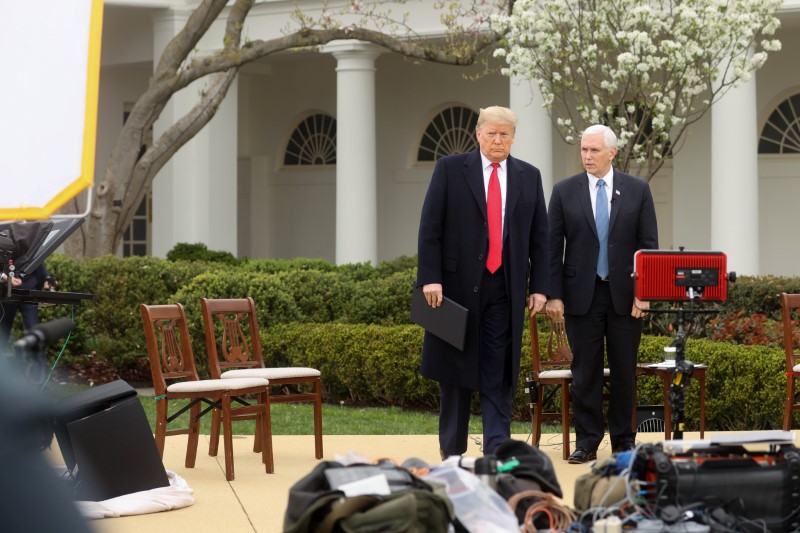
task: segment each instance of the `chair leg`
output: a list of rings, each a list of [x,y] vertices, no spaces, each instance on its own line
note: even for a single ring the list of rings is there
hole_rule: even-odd
[[[562,456],[565,461],[570,457],[570,398],[569,383],[565,382],[561,386],[562,390],[561,399],[561,412],[562,434]]]
[[[260,447],[262,455],[262,461],[265,465],[265,469],[266,473],[274,473],[274,464],[272,438],[271,421],[271,414],[269,393],[260,396],[260,401],[263,406],[263,410],[260,418],[260,431],[256,435],[260,437],[261,443]],[[258,432],[258,423],[257,430]]]
[[[195,403],[189,411],[190,420],[189,421],[189,428],[186,459],[185,466],[188,468],[192,468],[195,466],[200,427],[199,416],[201,404]]]
[[[316,397],[314,403],[314,421],[315,443],[315,456],[318,460],[323,458],[323,440],[322,417],[322,407],[321,384],[320,380],[316,380],[314,383],[314,392]]]
[[[543,405],[542,390],[540,390],[534,408],[532,427],[532,442],[534,446],[539,447],[541,436],[543,412]]]
[[[209,456],[217,456],[218,452],[219,440],[220,424],[223,422],[220,418],[220,409],[213,409],[210,429],[209,452]]]
[[[163,459],[167,426],[168,398],[162,398],[156,401],[156,413],[155,436],[155,442],[160,456]]]
[[[229,392],[224,392],[221,399],[222,405],[222,414],[224,455],[226,478],[229,482],[235,479],[234,469],[233,448],[231,410],[231,398]]]
[[[788,432],[791,428],[791,425],[794,405],[795,401],[795,377],[792,375],[787,373],[787,380],[785,404],[784,411],[783,430]]]
[[[259,436],[263,434],[264,429],[263,427],[264,419],[261,413],[258,414],[260,415],[256,417],[255,436],[253,444],[253,453],[263,453],[263,439]],[[264,403],[263,395],[259,395],[259,403]],[[267,410],[269,410],[269,406],[267,403]]]

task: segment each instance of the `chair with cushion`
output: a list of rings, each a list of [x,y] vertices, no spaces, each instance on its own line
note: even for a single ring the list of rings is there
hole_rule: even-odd
[[[320,372],[314,368],[296,367],[265,367],[263,357],[255,304],[251,297],[236,299],[217,299],[201,298],[201,303],[211,377],[223,379],[246,377],[261,377],[269,380],[271,386],[281,387],[282,394],[274,394],[270,396],[270,403],[287,403],[310,402],[314,407],[315,457],[320,460],[323,456],[322,427],[322,401]],[[304,392],[297,387],[311,387],[311,392]],[[214,434],[212,429],[212,448],[214,445]]]
[[[184,311],[182,304],[158,305],[140,304],[156,401],[155,440],[159,453],[163,456],[166,435],[188,434],[185,466],[192,469],[195,465],[200,420],[210,409],[221,422],[223,429],[226,480],[234,480],[232,422],[240,420],[256,420],[256,432],[254,442],[254,451],[261,452],[267,474],[274,472],[269,404],[269,381],[258,377],[231,379],[200,379],[197,373]],[[168,424],[189,410],[188,427],[168,429]],[[189,403],[170,415],[169,403],[174,400],[182,400]],[[234,406],[234,402],[242,406]]]
[[[560,420],[562,428],[562,457],[566,460],[570,457],[571,385],[573,377],[571,369],[572,355],[566,333],[564,320],[553,321],[542,312],[529,319],[531,345],[532,373],[535,401],[533,402],[532,439],[533,444],[538,447],[541,436],[542,420]],[[547,346],[544,352],[540,349],[537,316],[543,316],[548,329]],[[608,384],[610,374],[608,369],[604,369],[604,379]]]
[[[783,430],[787,431],[791,429],[794,412],[800,410],[800,401],[797,396],[797,381],[800,377],[800,351],[797,347],[800,339],[800,323],[795,313],[800,307],[800,294],[792,294],[782,293],[781,298],[784,348],[786,365],[786,377],[787,381],[784,411]]]

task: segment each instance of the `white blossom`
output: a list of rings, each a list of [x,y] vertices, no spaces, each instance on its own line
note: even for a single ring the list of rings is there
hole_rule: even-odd
[[[565,140],[575,143],[579,132],[592,123],[605,122],[615,128],[620,142],[620,168],[625,170],[637,163],[648,178],[652,177],[679,142],[686,128],[701,116],[732,87],[751,78],[754,71],[764,65],[769,53],[781,50],[781,43],[773,37],[780,24],[774,14],[782,0],[621,0],[586,3],[580,0],[517,0],[511,15],[493,15],[490,20],[491,27],[503,33],[504,45],[495,55],[505,61],[504,74],[526,77],[537,82],[547,109]],[[635,135],[644,119],[649,126],[647,138]]]

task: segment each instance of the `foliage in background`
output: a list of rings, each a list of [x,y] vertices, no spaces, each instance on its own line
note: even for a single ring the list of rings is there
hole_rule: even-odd
[[[688,127],[699,119],[731,88],[750,79],[751,73],[763,65],[769,52],[780,50],[780,42],[770,38],[780,25],[774,14],[782,0],[723,1],[717,0],[516,0],[511,14],[493,16],[493,27],[504,36],[503,46],[495,53],[509,65],[503,73],[536,81],[553,122],[567,144],[577,143],[582,130],[592,124],[605,123],[617,132],[620,142],[617,160],[618,168],[651,179],[667,159],[679,150]]]

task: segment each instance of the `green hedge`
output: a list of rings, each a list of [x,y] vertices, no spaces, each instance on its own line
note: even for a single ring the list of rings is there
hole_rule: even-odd
[[[84,261],[79,261],[56,255],[48,259],[48,270],[59,280],[59,290],[92,294],[93,298],[74,307],[75,327],[65,354],[64,363],[78,363],[88,357],[106,360],[119,369],[135,366],[137,360],[146,355],[139,303],[169,303],[173,294],[203,271],[214,267],[210,264],[199,262],[171,262],[162,259],[137,257],[123,260],[110,256]],[[44,309],[39,316],[44,321],[63,316],[72,316],[73,309],[68,306],[59,305]]]
[[[416,260],[408,256],[378,265],[360,264],[336,266],[322,259],[266,260],[240,260],[237,265],[221,262],[105,257],[80,261],[54,254],[46,264],[61,284],[59,290],[94,294],[94,299],[75,306],[53,306],[42,309],[42,321],[74,314],[76,324],[61,365],[80,365],[88,361],[103,361],[125,379],[129,370],[141,367],[146,354],[138,304],[180,302],[185,304],[200,368],[205,370],[205,351],[199,300],[202,296],[219,298],[251,296],[256,300],[265,349],[275,364],[305,364],[323,370],[326,400],[436,408],[438,386],[419,377],[422,329],[409,324],[408,314]],[[782,352],[778,347],[742,346],[690,339],[687,344],[687,357],[696,363],[708,363],[706,428],[724,430],[780,428],[785,381]],[[745,277],[730,285],[730,297],[724,309],[744,309],[748,314],[761,313],[778,316],[780,292],[800,292],[800,283],[797,278]],[[640,361],[660,361],[669,338],[644,336],[640,352]],[[696,429],[699,401],[696,379],[686,390],[687,428]],[[639,396],[661,404],[661,384],[653,378],[639,379]],[[524,419],[529,416],[526,398],[521,386],[515,398],[515,417]],[[525,376],[530,369],[528,339],[525,335],[522,370]]]
[[[360,264],[336,266],[323,259],[263,260],[243,260],[233,265],[197,245],[187,245],[171,250],[171,260],[137,257],[123,259],[112,256],[82,260],[76,260],[57,254],[48,258],[47,267],[59,281],[59,290],[92,294],[93,298],[74,307],[62,305],[44,308],[41,313],[42,322],[63,316],[73,317],[76,325],[60,364],[71,365],[100,361],[123,377],[140,368],[146,355],[139,305],[181,302],[186,308],[196,354],[204,353],[199,297],[228,298],[251,296],[256,300],[262,329],[278,323],[298,322],[302,323],[323,322],[393,324],[408,324],[411,290],[415,269],[410,258],[404,257],[375,266]],[[216,261],[180,260],[181,256],[216,258]],[[21,335],[21,321],[18,317],[13,336]]]
[[[285,324],[272,328],[262,339],[268,361],[275,365],[311,366],[321,370],[326,401],[344,401],[362,404],[393,405],[418,408],[435,409],[438,403],[438,385],[421,377],[419,371],[423,332],[418,326],[392,326],[329,324]],[[731,345],[704,340],[688,340],[686,347],[686,358],[696,364],[707,364],[706,379],[706,429],[739,431],[781,428],[785,382],[782,351],[776,349]],[[514,398],[514,417],[526,421],[530,415],[523,383],[530,370],[530,348],[528,331],[524,334],[520,384]],[[699,382],[693,378],[685,390],[685,420],[687,431],[699,431]],[[657,362],[663,360],[663,348],[669,344],[669,339],[663,337],[643,336],[638,359],[642,362]],[[644,376],[638,379],[638,398],[647,398],[649,404],[663,404],[662,382],[659,378]],[[545,349],[546,335],[540,335],[541,348]]]
[[[735,345],[715,342],[703,339],[689,339],[686,344],[686,359],[696,364],[706,364],[706,430],[732,430],[739,431],[769,429],[778,429],[782,428],[783,404],[786,383],[784,355],[782,350],[768,347]],[[699,381],[692,379],[685,391],[687,429],[699,431]],[[663,347],[669,344],[669,339],[663,337],[643,336],[638,357],[641,362],[655,362],[663,360]],[[662,403],[661,381],[655,378],[639,378],[638,395],[658,404]]]

